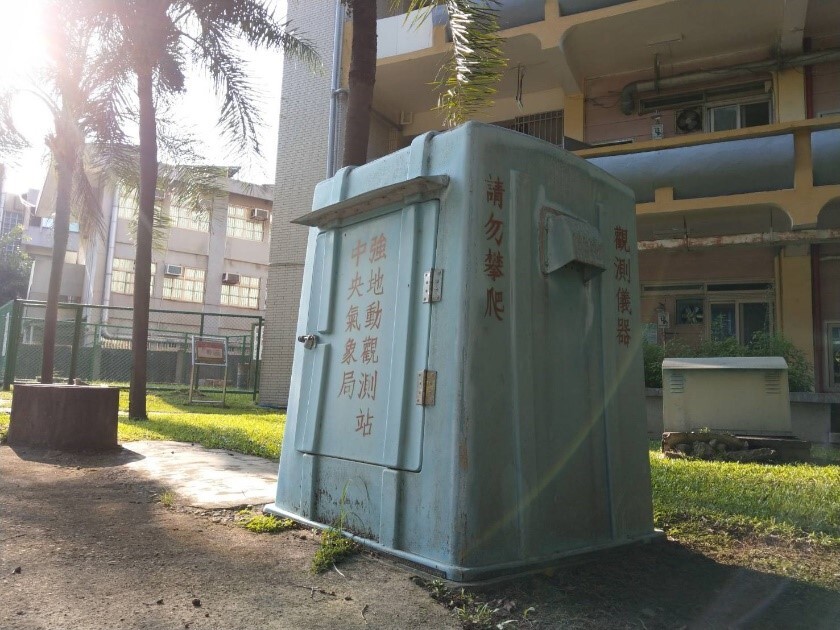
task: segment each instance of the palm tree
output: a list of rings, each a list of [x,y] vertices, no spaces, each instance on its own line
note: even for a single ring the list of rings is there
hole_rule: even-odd
[[[499,27],[497,16],[500,0],[408,0],[406,19],[417,25],[428,19],[431,9],[437,5],[444,5],[447,11],[452,39],[452,52],[436,83],[440,92],[439,107],[443,110],[446,124],[455,125],[465,121],[478,110],[490,104],[507,62],[501,48],[503,41],[498,34]],[[376,68],[377,15],[376,0],[343,0],[352,14],[353,24],[347,117],[344,144],[343,165],[360,165],[366,162]],[[393,6],[398,7],[404,4],[398,0],[393,0]]]
[[[73,7],[75,0],[52,0],[45,5],[44,24],[49,43],[48,60],[30,87],[16,90],[34,95],[49,109],[52,119],[52,128],[45,140],[51,159],[51,168],[56,180],[52,261],[45,314],[41,382],[52,383],[54,376],[54,357],[59,296],[68,241],[71,214],[75,214],[85,236],[103,227],[95,188],[88,175],[91,150],[86,145],[91,142],[94,147],[123,141],[120,122],[111,97],[98,79],[98,74],[91,62],[94,43],[90,29],[74,18]],[[4,148],[20,146],[22,138],[15,128],[10,106],[12,98],[8,95],[0,100],[0,138],[5,138]]]
[[[139,204],[135,267],[134,313],[132,337],[133,366],[130,386],[129,417],[146,418],[146,388],[151,262],[158,166],[157,100],[184,91],[185,69],[189,61],[204,68],[213,80],[216,91],[223,99],[219,120],[223,135],[235,145],[259,153],[258,131],[260,120],[254,90],[248,79],[245,62],[236,51],[237,42],[243,41],[252,46],[279,49],[300,59],[314,68],[320,63],[315,49],[286,24],[278,22],[263,0],[81,0],[86,6],[88,20],[97,26],[100,37],[110,52],[108,70],[123,91],[122,98],[127,101],[129,84],[135,89],[139,128]]]

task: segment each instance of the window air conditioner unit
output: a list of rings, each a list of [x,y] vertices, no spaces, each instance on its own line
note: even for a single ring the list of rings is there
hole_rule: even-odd
[[[178,276],[178,277],[183,275],[183,268],[181,265],[167,264],[165,265],[164,274],[167,276]]]
[[[254,221],[266,221],[269,216],[268,210],[256,208],[252,208],[250,214],[250,219]]]
[[[222,273],[222,283],[226,285],[237,285],[240,281],[240,275],[233,273]]]
[[[694,107],[681,110],[676,113],[675,122],[677,133],[686,134],[701,131],[703,130],[703,109],[699,107]]]

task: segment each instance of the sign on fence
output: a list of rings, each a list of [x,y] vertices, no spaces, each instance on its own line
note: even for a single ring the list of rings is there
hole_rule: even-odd
[[[227,338],[221,337],[193,336],[191,337],[192,345],[192,367],[188,400],[190,404],[220,404],[216,401],[193,401],[194,394],[197,390],[197,370],[199,366],[207,366],[224,367],[222,382],[222,395],[221,406],[225,405],[227,382],[228,357],[227,348]]]
[[[196,365],[204,365],[227,366],[227,355],[226,338],[220,338],[202,337],[192,336],[193,348],[193,363]]]

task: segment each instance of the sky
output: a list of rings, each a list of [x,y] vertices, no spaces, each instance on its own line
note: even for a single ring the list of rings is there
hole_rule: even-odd
[[[196,69],[188,73],[186,93],[179,98],[174,114],[179,123],[202,141],[201,152],[208,163],[242,167],[237,178],[260,184],[274,182],[277,146],[282,68],[282,53],[244,49],[243,54],[248,62],[253,83],[261,93],[260,103],[264,125],[261,134],[262,157],[253,156],[244,162],[229,155],[215,126],[219,100],[214,96],[211,81]],[[19,88],[29,85],[28,74],[43,61],[44,40],[37,26],[37,17],[44,0],[0,0],[0,88],[11,86]],[[22,193],[29,189],[42,187],[48,163],[43,140],[51,128],[49,111],[32,95],[24,92],[15,98],[13,111],[16,123],[32,147],[22,155],[17,166],[8,166],[4,188],[8,192]],[[286,2],[275,0],[267,4],[277,6],[280,17]]]

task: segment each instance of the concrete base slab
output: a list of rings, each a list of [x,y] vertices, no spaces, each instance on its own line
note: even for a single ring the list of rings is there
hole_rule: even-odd
[[[275,498],[278,463],[274,461],[218,449],[208,449],[197,445],[167,441],[139,441],[122,443],[124,448],[143,457],[126,465],[151,477],[173,492],[191,506],[205,509],[232,508],[248,505],[262,505],[273,502]]]

